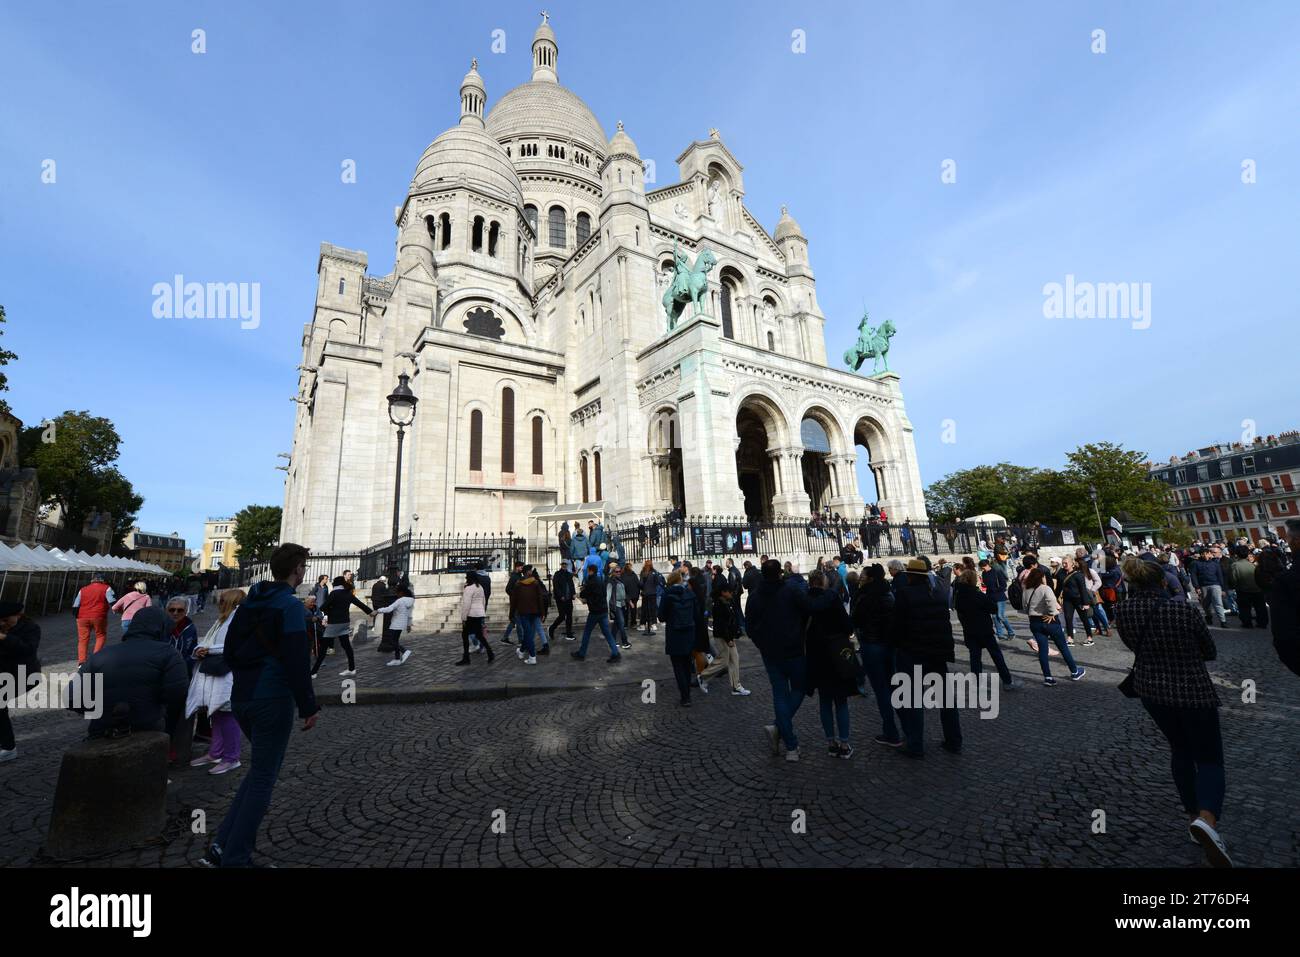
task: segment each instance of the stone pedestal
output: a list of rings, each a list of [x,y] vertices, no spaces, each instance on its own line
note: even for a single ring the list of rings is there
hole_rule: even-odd
[[[169,737],[161,732],[137,732],[117,739],[98,738],[81,742],[68,749],[63,756],[45,848],[48,855],[60,860],[75,860],[114,852],[161,836],[165,821]]]

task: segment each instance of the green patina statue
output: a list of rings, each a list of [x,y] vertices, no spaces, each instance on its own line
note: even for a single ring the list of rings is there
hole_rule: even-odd
[[[674,275],[663,297],[663,304],[668,319],[669,331],[673,329],[684,311],[687,300],[692,303],[694,309],[693,316],[701,313],[700,302],[708,288],[708,273],[717,264],[716,256],[709,250],[702,250],[692,267],[687,254],[679,250],[675,241],[674,246]]]
[[[888,364],[889,340],[897,332],[891,321],[887,320],[877,329],[869,326],[869,315],[865,311],[858,327],[859,336],[855,345],[844,353],[844,361],[853,371],[857,372],[866,358],[874,358],[872,374],[876,374],[881,371],[890,372]],[[884,366],[883,371],[879,368],[882,362]]]

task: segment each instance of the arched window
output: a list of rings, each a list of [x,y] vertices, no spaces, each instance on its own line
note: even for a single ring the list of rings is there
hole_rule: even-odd
[[[451,239],[451,224],[449,214],[444,211],[439,218],[439,228],[441,235],[441,249],[448,249]]]
[[[532,420],[532,475],[542,475],[544,471],[543,452],[543,419],[539,416],[534,416]]]
[[[731,283],[724,280],[721,284],[721,312],[722,334],[724,338],[734,339],[734,333],[732,317],[732,304],[733,288]]]
[[[769,351],[775,351],[774,335],[771,331],[767,331],[767,344]]]
[[[432,248],[437,248],[436,240],[437,228],[437,223],[435,217],[431,215],[426,215],[425,220],[426,227],[430,240],[430,244]]]
[[[471,411],[470,422],[470,462],[469,467],[471,472],[482,472],[482,446],[483,418],[481,410],[476,409]]]
[[[501,413],[502,417],[501,432],[501,470],[503,474],[511,474],[515,472],[514,453],[514,436],[515,398],[513,389],[506,387],[502,391]]]
[[[345,285],[346,281],[344,277],[339,279],[338,293],[341,297],[345,291]]]
[[[588,457],[584,454],[580,458],[581,470],[581,488],[582,502],[590,501],[589,493],[588,472]]]
[[[481,252],[483,245],[484,218],[479,215],[473,218],[471,249],[475,252]]]
[[[554,206],[548,212],[548,237],[549,245],[554,248],[564,248],[566,244],[565,210],[559,206]]]
[[[488,252],[491,257],[497,258],[500,235],[500,224],[494,220],[490,226],[489,230],[488,245]]]
[[[576,243],[579,248],[588,241],[591,234],[591,223],[590,216],[584,212],[579,212],[576,218]]]
[[[538,226],[538,210],[536,206],[532,205],[525,205],[525,216],[527,221],[536,236]]]
[[[603,501],[601,481],[601,456],[599,451],[593,453],[594,475],[596,501]]]

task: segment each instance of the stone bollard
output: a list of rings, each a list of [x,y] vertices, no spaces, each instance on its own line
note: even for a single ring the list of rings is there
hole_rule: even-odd
[[[160,837],[165,823],[169,737],[163,732],[136,732],[122,737],[88,739],[68,749],[63,756],[45,848],[46,853],[58,860],[75,860],[105,854]]]

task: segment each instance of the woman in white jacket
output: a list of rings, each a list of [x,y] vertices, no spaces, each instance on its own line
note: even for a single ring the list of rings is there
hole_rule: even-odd
[[[469,665],[471,660],[469,649],[470,636],[474,635],[487,654],[489,665],[494,661],[495,656],[484,632],[484,623],[486,616],[486,600],[484,590],[478,579],[477,573],[471,570],[467,575],[461,605],[463,657],[455,664],[459,666]]]
[[[218,595],[218,618],[196,647],[195,656],[198,662],[189,689],[186,707],[186,720],[190,719],[200,709],[205,709],[212,727],[211,741],[208,753],[190,761],[192,768],[212,764],[209,774],[220,775],[240,767],[241,731],[230,704],[234,676],[223,659],[225,637],[237,606],[243,601],[244,593],[241,589],[227,589]]]
[[[383,634],[384,642],[391,644],[394,651],[394,659],[387,662],[387,666],[400,666],[408,660],[412,653],[410,649],[404,649],[400,643],[401,633],[410,631],[413,614],[414,601],[410,594],[409,588],[404,584],[398,584],[395,592],[397,599],[384,608],[377,608],[374,613],[376,617],[392,614],[388,629]]]

